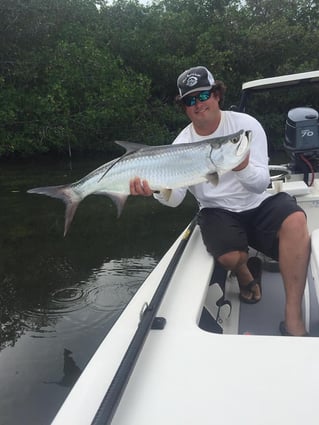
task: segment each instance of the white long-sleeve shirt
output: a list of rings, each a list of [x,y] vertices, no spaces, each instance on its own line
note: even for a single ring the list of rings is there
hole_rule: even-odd
[[[219,137],[228,135],[243,129],[252,131],[252,138],[250,152],[249,164],[243,169],[239,171],[230,171],[220,176],[219,183],[215,186],[209,182],[202,183],[185,188],[174,189],[167,201],[161,194],[153,194],[158,201],[167,206],[176,207],[182,202],[188,189],[197,200],[200,208],[211,208],[216,207],[238,212],[256,208],[269,194],[265,192],[269,184],[270,180],[268,165],[267,139],[264,131],[260,123],[254,118],[246,114],[230,111],[221,111],[221,120],[219,125],[215,132],[207,136],[199,136],[191,123],[181,131],[173,143],[187,143],[205,140],[214,137]]]

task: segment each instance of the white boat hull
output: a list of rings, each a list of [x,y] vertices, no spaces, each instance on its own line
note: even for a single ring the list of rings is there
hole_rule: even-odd
[[[293,338],[278,336],[278,322],[271,335],[238,334],[238,319],[240,312],[240,305],[238,301],[238,288],[233,278],[228,277],[226,284],[228,288],[227,296],[233,302],[231,315],[222,319],[223,334],[208,332],[198,326],[204,305],[212,311],[214,302],[213,298],[207,296],[211,290],[209,284],[214,268],[214,261],[204,248],[199,229],[197,225],[190,239],[170,283],[157,315],[166,318],[166,325],[163,330],[150,330],[142,350],[112,421],[112,425],[154,425],[235,424],[252,425],[287,424],[291,425],[303,423],[317,425],[318,419],[313,409],[316,404],[319,391],[319,338]],[[145,303],[149,304],[160,280],[178,244],[178,239],[137,292],[88,364],[53,422],[54,425],[64,425],[70,423],[85,425],[91,424],[138,326]],[[319,208],[318,186],[314,186],[313,193],[300,196],[299,202],[306,209],[312,230],[316,226]],[[319,293],[319,234],[317,229],[314,233],[312,264],[317,294]],[[248,307],[259,309],[258,305]]]

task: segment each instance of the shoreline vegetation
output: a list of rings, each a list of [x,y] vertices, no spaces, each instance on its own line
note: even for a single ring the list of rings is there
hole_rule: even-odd
[[[215,78],[223,80],[227,86],[224,109],[238,103],[242,83],[254,79],[319,69],[319,1],[283,0],[240,1],[234,0],[155,0],[146,5],[134,0],[116,0],[112,2],[100,0],[1,0],[0,9],[0,162],[20,158],[35,158],[40,155],[66,158],[88,155],[118,156],[122,154],[114,140],[128,140],[152,145],[169,144],[187,123],[185,116],[175,104],[177,76],[188,67],[201,64],[211,69]],[[266,128],[272,128],[269,136],[272,150],[281,149],[284,120],[287,112],[280,104],[283,97],[294,107],[301,94],[305,105],[319,109],[318,91],[302,89],[299,94],[280,92],[269,109],[265,109],[265,98],[261,95],[253,104],[255,115]]]

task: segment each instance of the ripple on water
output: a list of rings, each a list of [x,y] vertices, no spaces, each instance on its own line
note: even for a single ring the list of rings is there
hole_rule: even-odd
[[[93,270],[91,276],[86,280],[80,282],[73,286],[57,289],[52,292],[50,298],[47,303],[24,312],[26,329],[36,331],[35,337],[41,337],[43,333],[48,337],[50,337],[58,320],[62,318],[73,322],[77,322],[79,326],[88,326],[85,319],[90,316],[90,325],[105,319],[105,317],[121,311],[129,301],[157,262],[152,257],[144,257],[140,259],[130,259],[114,260],[103,264],[99,269]]]

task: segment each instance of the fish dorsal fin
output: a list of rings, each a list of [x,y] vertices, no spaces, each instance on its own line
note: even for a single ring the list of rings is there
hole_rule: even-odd
[[[99,181],[101,181],[110,170],[123,159],[137,151],[143,148],[147,148],[148,146],[146,145],[135,143],[124,141],[115,141],[115,143],[121,146],[126,149],[126,152],[120,157],[116,159],[100,178]]]
[[[147,148],[148,146],[143,144],[131,142],[125,141],[115,141],[115,143],[124,148],[125,150],[126,148],[126,153],[130,153],[134,152],[143,148]]]

